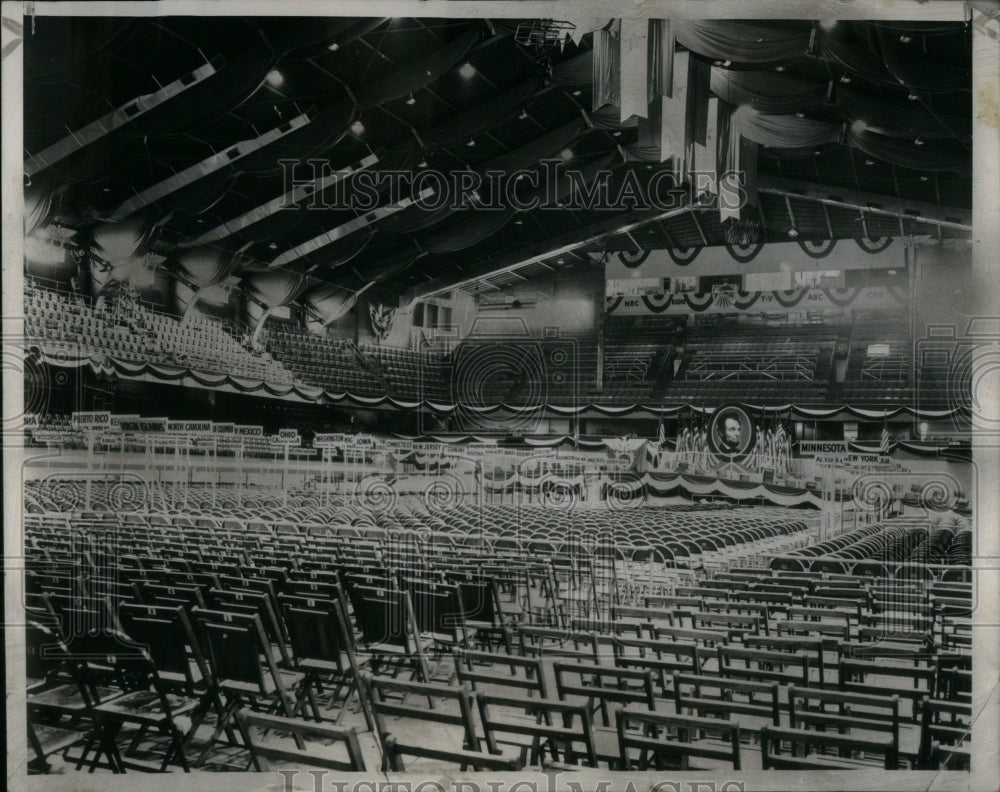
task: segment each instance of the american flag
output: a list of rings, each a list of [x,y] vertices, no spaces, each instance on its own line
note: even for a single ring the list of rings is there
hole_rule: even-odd
[[[880,453],[885,454],[889,452],[891,443],[893,438],[886,426],[884,426],[881,433],[880,444]]]

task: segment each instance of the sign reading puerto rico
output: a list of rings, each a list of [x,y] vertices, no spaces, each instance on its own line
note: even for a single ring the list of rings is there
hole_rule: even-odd
[[[75,412],[71,414],[71,424],[74,429],[90,430],[105,429],[111,426],[111,413],[108,411],[94,411],[90,412]]]

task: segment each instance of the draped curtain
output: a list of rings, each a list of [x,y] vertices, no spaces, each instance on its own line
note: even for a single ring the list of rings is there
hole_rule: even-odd
[[[809,23],[766,22],[726,20],[674,20],[675,38],[687,49],[712,60],[729,61],[739,64],[774,64],[787,62],[806,54],[809,46],[811,27]]]
[[[763,113],[783,114],[792,113],[820,105],[825,101],[829,83],[817,83],[799,79],[780,73],[765,71],[734,71],[712,66],[710,73],[711,92],[724,101],[735,106],[749,106]]]
[[[272,307],[285,305],[293,301],[300,294],[307,284],[306,278],[304,274],[287,270],[274,270],[270,271],[250,273],[245,276],[244,283],[249,293],[267,307]]]
[[[157,229],[156,222],[142,213],[138,213],[120,222],[98,225],[91,233],[92,244],[90,249],[91,253],[113,265],[143,254],[151,244]]]
[[[186,279],[197,288],[200,288],[220,283],[232,274],[237,268],[241,259],[240,254],[218,248],[206,246],[195,247],[180,252],[175,259],[175,265],[184,275]]]
[[[444,46],[434,50],[415,62],[398,66],[394,72],[364,87],[360,92],[362,106],[372,106],[406,96],[430,84],[452,68],[464,57],[480,38],[482,29],[476,24]]]
[[[607,28],[595,31],[593,35],[592,82],[592,109],[596,110],[608,104],[620,107],[621,103],[620,87],[621,63],[620,38],[620,21],[614,20]]]

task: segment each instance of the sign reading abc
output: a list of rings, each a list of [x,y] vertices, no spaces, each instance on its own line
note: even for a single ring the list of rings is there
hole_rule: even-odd
[[[721,462],[735,462],[746,458],[756,445],[756,427],[747,413],[741,406],[730,404],[717,407],[710,420],[706,439],[710,453]]]

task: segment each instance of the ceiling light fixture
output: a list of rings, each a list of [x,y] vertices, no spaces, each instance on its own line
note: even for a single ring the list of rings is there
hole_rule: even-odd
[[[565,162],[566,162],[572,159],[574,155],[571,149],[565,147],[560,153],[560,158]]]
[[[428,165],[427,160],[423,159],[417,163],[417,167],[420,168],[424,168],[428,167]]]
[[[327,48],[330,51],[335,51],[339,50],[339,44],[335,42],[330,43]]]
[[[791,226],[787,233],[790,238],[797,238],[799,235],[799,231],[795,226]]]
[[[514,221],[514,225],[523,225],[524,220],[518,219]]]
[[[413,105],[417,102],[416,101],[412,93],[411,93],[405,103],[408,105]]]
[[[922,175],[918,177],[921,182],[925,182],[929,181],[929,177],[925,175]]]
[[[516,117],[520,120],[524,120],[527,119],[528,115],[527,111],[522,109],[521,113]]]
[[[924,145],[924,141],[918,137],[914,141],[914,145],[918,146],[922,146]]]
[[[475,67],[469,62],[467,62],[461,66],[459,70],[459,73],[463,78],[468,79],[475,75],[476,71]]]
[[[272,241],[267,247],[271,250],[276,250],[277,248],[277,243]]]
[[[284,78],[280,71],[276,70],[272,70],[266,74],[266,82],[272,87],[277,88],[284,84]]]
[[[869,158],[864,161],[865,166],[871,166],[875,164],[875,160]]]
[[[911,93],[907,97],[909,101],[918,101],[919,98],[917,94]]]
[[[476,145],[476,141],[474,139],[470,138],[468,142],[466,144],[467,147],[473,147]]]
[[[577,97],[581,96],[583,92],[582,91],[581,89],[577,89],[572,92],[573,96]]]
[[[360,135],[364,133],[365,127],[363,123],[359,119],[352,124],[350,128],[351,132],[355,135]]]
[[[909,43],[913,40],[910,36],[906,35],[902,35],[898,38],[900,42],[905,44]]]
[[[844,84],[848,84],[851,82],[851,78],[847,75],[845,74],[840,78],[840,82]]]
[[[775,71],[780,73],[785,71],[785,67],[780,65],[775,67]]]

